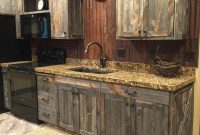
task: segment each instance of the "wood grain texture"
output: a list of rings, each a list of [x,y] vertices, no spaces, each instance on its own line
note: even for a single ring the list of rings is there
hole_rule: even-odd
[[[57,47],[65,49],[67,53],[67,58],[80,58],[99,59],[99,50],[95,47],[91,47],[88,54],[84,54],[84,46],[91,41],[96,41],[102,44],[107,60],[127,61],[137,63],[145,63],[147,64],[152,63],[153,56],[154,56],[158,45],[160,45],[158,55],[163,59],[171,61],[176,60],[181,60],[183,65],[190,66],[197,66],[198,58],[197,60],[198,52],[199,22],[199,9],[200,5],[198,0],[194,0],[190,1],[189,6],[189,39],[181,41],[164,41],[166,40],[158,41],[126,41],[116,40],[116,0],[108,0],[104,1],[94,0],[83,0],[83,6],[84,16],[83,14],[84,22],[84,40],[32,40],[33,50],[37,50],[38,47]],[[118,49],[124,49],[125,53],[124,57],[118,57]]]
[[[49,5],[50,5],[51,19],[51,37],[54,39],[81,39],[83,36],[83,19],[82,0],[50,0]]]
[[[10,76],[8,70],[7,72],[7,68],[3,68],[2,70],[3,78],[3,84],[4,98],[4,104],[6,109],[10,110],[11,108],[11,92],[10,88],[11,88]]]
[[[68,87],[65,85],[59,84],[59,110],[60,114],[59,119],[59,126],[65,128],[65,129],[70,131],[79,132],[79,121],[77,121],[79,118],[79,113],[77,113],[77,109],[79,108],[79,102],[77,100],[77,95],[74,95],[74,89],[72,87]]]
[[[193,111],[193,103],[194,99],[193,90],[193,86],[191,85],[181,89],[175,92],[163,92],[159,91],[147,90],[120,85],[107,84],[100,82],[91,83],[91,81],[81,79],[66,77],[56,76],[55,81],[58,83],[59,91],[60,126],[68,130],[73,131],[82,135],[152,135],[192,135]]]
[[[179,93],[175,94],[171,94],[170,99],[169,115],[169,135],[192,135],[193,119],[193,112],[194,92],[193,87],[186,87],[186,88],[181,90]]]

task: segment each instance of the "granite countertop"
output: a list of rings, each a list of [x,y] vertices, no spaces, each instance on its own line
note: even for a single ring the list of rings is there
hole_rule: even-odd
[[[42,67],[35,68],[35,71],[39,73],[43,73],[54,74],[64,76],[80,78],[85,79],[100,81],[112,83],[121,84],[137,87],[147,88],[160,90],[173,92],[185,86],[194,82],[195,80],[195,75],[193,74],[186,75],[182,75],[178,77],[171,78],[167,78],[150,73],[129,71],[117,70],[115,72],[107,74],[103,74],[83,73],[69,70],[70,68],[74,68],[77,66],[65,65],[67,64],[63,65],[56,65],[52,66]],[[115,69],[111,69],[109,70],[113,70]]]
[[[0,63],[0,66],[3,67],[10,67],[8,66],[16,64],[29,63],[33,61],[15,61],[17,62],[12,62]]]

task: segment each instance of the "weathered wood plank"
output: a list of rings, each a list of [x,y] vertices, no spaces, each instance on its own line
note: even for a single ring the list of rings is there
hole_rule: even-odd
[[[192,133],[193,117],[193,105],[194,99],[193,101],[194,95],[193,87],[191,85],[190,87],[186,87],[187,89],[188,90],[183,89],[178,92],[178,94],[171,94],[170,96],[169,121],[170,126],[169,129],[169,135],[185,135],[190,134]]]
[[[96,92],[94,95],[91,91],[89,94],[88,90],[80,89],[79,88],[80,110],[80,134],[87,134],[85,133],[96,135],[97,133],[97,103]]]
[[[169,103],[169,92],[165,92],[161,91],[148,89],[149,90],[142,88],[132,87],[121,85],[106,83],[102,82],[104,83],[101,83],[101,92],[116,95],[126,97],[137,99],[138,99],[151,102],[157,103],[164,104],[168,105]]]
[[[49,0],[51,16],[51,37],[55,39],[81,39],[83,36],[83,15],[82,4],[82,0]]]

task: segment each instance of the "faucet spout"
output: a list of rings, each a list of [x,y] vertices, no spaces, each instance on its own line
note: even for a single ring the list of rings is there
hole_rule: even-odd
[[[100,66],[101,68],[105,68],[106,64],[106,58],[105,58],[103,53],[103,49],[102,45],[97,42],[92,42],[88,43],[84,51],[85,53],[89,53],[88,52],[89,47],[93,45],[97,45],[100,49]]]

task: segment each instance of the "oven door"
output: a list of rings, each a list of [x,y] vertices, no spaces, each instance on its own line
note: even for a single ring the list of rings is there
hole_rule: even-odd
[[[37,98],[36,81],[36,75],[33,73],[31,73],[23,71],[14,70],[10,69],[11,88],[11,108],[14,107],[12,104],[14,102],[28,107],[35,108],[37,107]]]

